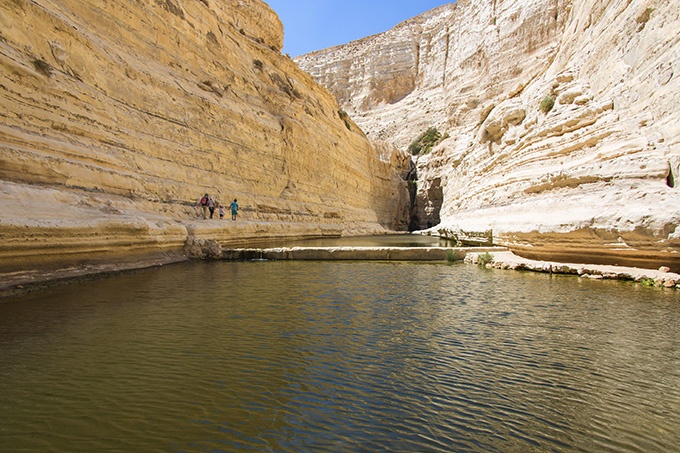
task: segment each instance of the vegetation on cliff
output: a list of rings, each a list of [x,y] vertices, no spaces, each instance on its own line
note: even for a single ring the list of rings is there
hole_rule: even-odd
[[[431,150],[442,138],[442,134],[438,131],[436,127],[430,127],[411,143],[408,148],[409,153],[413,155],[425,154],[431,151]]]

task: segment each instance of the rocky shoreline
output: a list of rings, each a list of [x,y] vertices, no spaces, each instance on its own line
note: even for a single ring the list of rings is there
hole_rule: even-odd
[[[561,274],[576,275],[582,278],[594,279],[598,280],[602,279],[632,281],[640,283],[646,286],[652,286],[676,289],[680,289],[680,274],[671,272],[668,267],[663,266],[656,270],[612,265],[580,264],[532,260],[521,257],[508,250],[486,255],[485,253],[479,252],[468,253],[463,262],[484,266],[488,268],[507,270],[522,270],[554,274]]]
[[[177,251],[133,256],[123,259],[67,266],[57,269],[37,269],[0,273],[0,299],[63,284],[70,284],[98,278],[104,278],[124,272],[131,272],[187,261],[221,260],[242,261],[254,259],[279,260],[370,260],[463,262],[468,264],[481,265],[491,269],[528,271],[555,274],[571,275],[594,280],[604,279],[637,282],[641,285],[680,290],[680,274],[672,272],[665,266],[655,269],[609,265],[568,263],[553,261],[541,261],[524,258],[503,247],[333,247],[297,247],[251,248],[236,248],[216,239],[214,234],[188,236],[183,248]]]

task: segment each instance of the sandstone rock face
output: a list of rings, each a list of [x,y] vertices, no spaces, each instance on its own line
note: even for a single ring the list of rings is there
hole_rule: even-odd
[[[173,254],[200,238],[225,243],[284,236],[373,232],[395,227],[409,197],[389,154],[381,157],[354,123],[340,114],[336,100],[281,52],[283,37],[282,25],[275,13],[261,0],[159,0],[144,2],[77,0],[44,1],[10,0],[0,4],[0,272],[23,271],[43,267],[52,269],[152,253]],[[200,220],[196,202],[206,191],[227,205],[236,197],[241,207],[239,222],[218,224]]]
[[[677,272],[680,261],[680,188],[678,182],[680,155],[680,81],[677,64],[680,53],[680,3],[661,0],[461,0],[455,5],[446,5],[401,24],[384,34],[300,57],[296,61],[337,95],[341,105],[373,140],[388,140],[403,151],[425,129],[435,125],[446,137],[430,153],[416,157],[418,178],[417,217],[419,229],[434,221],[442,228],[478,231],[493,229],[495,241],[529,257],[573,261],[648,265],[654,267],[670,262]],[[408,54],[394,60],[395,83],[382,80],[390,71],[386,60],[398,51]],[[360,64],[361,71],[347,74],[343,69]],[[393,96],[393,86],[406,87]],[[409,73],[406,60],[413,64]]]

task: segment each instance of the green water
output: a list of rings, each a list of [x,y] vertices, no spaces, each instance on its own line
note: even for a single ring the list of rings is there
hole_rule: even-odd
[[[473,265],[343,262],[222,262],[182,264],[47,290],[0,301],[0,452],[231,452],[254,451],[299,452],[511,452],[544,451],[671,452],[680,450],[680,301],[677,292],[619,282],[583,280],[575,277],[481,269]]]
[[[344,246],[353,247],[448,247],[455,246],[455,242],[437,237],[418,234],[388,234],[386,235],[358,236],[338,237],[307,239],[292,239],[276,241],[269,241],[267,247],[292,247],[296,246],[313,247],[340,247]]]

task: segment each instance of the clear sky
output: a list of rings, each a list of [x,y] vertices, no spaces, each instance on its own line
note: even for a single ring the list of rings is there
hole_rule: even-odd
[[[456,0],[264,0],[279,16],[284,26],[284,46],[283,53],[287,53],[294,57],[308,52],[346,43],[374,34],[386,31],[405,20],[447,3],[455,3]]]

